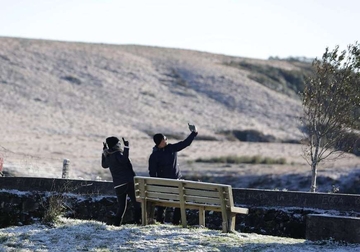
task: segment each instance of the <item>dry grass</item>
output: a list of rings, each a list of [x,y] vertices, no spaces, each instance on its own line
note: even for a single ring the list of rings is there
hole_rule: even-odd
[[[198,158],[233,155],[238,156],[258,156],[285,159],[294,172],[308,169],[302,157],[302,145],[273,143],[250,143],[227,140],[226,136],[218,133],[235,130],[255,130],[280,140],[293,139],[299,140],[303,137],[299,117],[302,111],[300,101],[274,91],[250,79],[247,72],[224,64],[247,59],[192,51],[152,47],[74,43],[8,38],[0,38],[0,153],[4,160],[4,170],[16,175],[27,176],[61,177],[62,162],[64,158],[70,159],[70,178],[109,179],[109,172],[100,167],[101,144],[107,136],[114,135],[129,138],[131,149],[131,156],[136,173],[147,174],[147,161],[153,146],[151,135],[158,132],[177,137],[172,142],[185,138],[188,132],[187,122],[196,124],[199,130],[199,138],[187,149],[179,153],[179,160],[185,173],[193,171],[197,167],[188,163]],[[282,61],[267,61],[248,59],[253,64],[267,64],[289,70],[298,69],[296,65]],[[352,170],[358,159],[350,156],[336,168]],[[273,173],[287,172],[284,167],[271,169]],[[247,169],[254,174],[262,174],[265,170]],[[201,166],[205,173],[207,168]]]

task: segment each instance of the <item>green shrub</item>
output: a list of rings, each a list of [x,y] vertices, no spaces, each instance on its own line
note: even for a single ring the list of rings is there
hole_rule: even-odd
[[[51,225],[57,221],[59,217],[63,212],[65,208],[63,204],[64,204],[64,200],[63,196],[57,194],[53,194],[55,195],[50,196],[47,202],[43,202],[44,208],[45,208],[44,215],[42,219],[42,223],[47,225]]]
[[[278,67],[275,67],[271,65],[266,65],[251,63],[244,61],[234,61],[227,63],[223,64],[240,69],[249,71],[249,78],[271,89],[282,93],[287,95],[291,97],[298,98],[300,92],[302,92],[304,88],[305,78],[306,75],[311,73],[311,64],[306,62],[297,62],[288,61],[293,63],[299,70],[289,70]]]
[[[61,185],[57,186],[56,187],[55,180],[54,181],[52,187],[52,191],[50,196],[48,197],[43,197],[43,202],[42,200],[41,204],[44,209],[44,214],[41,220],[43,224],[51,226],[58,221],[59,217],[65,212],[65,210],[70,207],[66,205],[66,197],[64,193],[74,190],[75,188],[72,187],[70,181],[66,180]]]

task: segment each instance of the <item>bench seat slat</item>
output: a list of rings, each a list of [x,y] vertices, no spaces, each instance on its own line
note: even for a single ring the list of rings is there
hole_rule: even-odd
[[[185,188],[184,193],[186,196],[194,196],[211,198],[216,199],[218,198],[218,192],[206,191],[199,190],[186,189]],[[174,194],[178,194],[178,188],[168,187],[163,187],[147,186],[146,193],[152,192],[156,193],[154,192],[160,193],[165,191],[168,193]],[[140,193],[140,189],[136,188],[135,191],[136,193]]]
[[[189,189],[185,187],[184,190],[184,194],[187,195],[198,196],[202,197],[217,198],[219,197],[219,193],[217,191],[213,191],[194,189]],[[176,187],[161,186],[147,185],[146,190],[148,192],[163,192],[165,191],[169,193],[174,193],[178,194],[179,193],[179,189]]]
[[[145,202],[150,203],[155,203],[153,204],[157,206],[170,207],[179,207],[179,202],[163,200],[148,200]],[[138,198],[136,199],[137,201],[142,203],[143,201],[143,199]]]
[[[184,194],[187,195],[197,196],[213,198],[218,198],[218,193],[217,191],[213,191],[196,189],[192,189],[184,188]],[[147,189],[146,187],[147,192],[163,192],[165,191],[171,193],[177,193],[179,192],[178,187],[161,186],[147,185]]]
[[[200,204],[211,205],[215,205],[220,207],[221,203],[219,199],[210,198],[198,197],[189,196],[185,196],[185,198],[184,202],[187,204],[193,203]],[[179,195],[173,194],[163,193],[159,193],[147,192],[146,195],[146,200],[154,200],[152,201],[161,200],[170,200],[177,201],[178,205],[180,200]]]
[[[165,186],[161,186],[147,185],[147,189],[146,187],[147,192],[165,192],[163,191],[170,193],[178,194],[179,193],[178,186],[174,187]]]
[[[208,204],[215,205],[221,205],[221,202],[219,198],[218,199],[212,198],[198,197],[186,195],[185,198],[185,202],[188,203]]]
[[[196,189],[191,189],[185,188],[184,193],[185,191],[185,195],[199,196],[204,197],[214,198],[218,198],[218,193],[217,191],[213,191]]]
[[[168,193],[167,187],[166,189],[166,193],[162,192],[158,192],[146,191],[146,197],[148,200],[153,199],[164,199],[180,201],[179,195],[176,193]],[[221,203],[221,200],[218,198],[210,198],[197,196],[187,195],[187,194],[183,197],[185,197],[185,202],[189,202],[189,203],[193,202],[205,204],[219,205],[220,207]]]
[[[206,211],[212,211],[221,212],[221,207],[214,205],[208,205],[204,206],[203,204],[190,203],[186,203],[185,206],[188,209],[196,210],[200,209],[204,209]],[[156,203],[156,206],[171,207],[179,207],[179,202],[177,202],[173,201],[173,202],[165,200],[153,200],[149,199],[148,202],[152,202]],[[142,201],[138,197],[137,201],[140,202]]]
[[[200,182],[185,182],[183,186],[189,189],[199,189],[206,190],[217,191],[219,186],[226,187],[232,188],[230,187],[232,186],[223,185],[219,184],[215,184]]]
[[[214,207],[221,208],[221,204],[220,204],[219,200],[210,199],[202,198],[203,199],[195,198],[191,198],[184,201],[186,205],[189,205],[206,206],[210,205],[213,209]],[[179,197],[177,195],[165,194],[158,194],[148,193],[146,199],[148,201],[155,201],[153,202],[160,201],[167,201],[171,202],[170,200],[174,201],[175,204],[179,205],[179,201],[180,201]]]
[[[146,199],[149,200],[154,199],[152,200],[161,199],[173,200],[180,201],[179,196],[178,194],[164,193],[151,192],[147,192],[146,195]]]
[[[178,180],[170,179],[161,179],[157,178],[145,177],[145,179],[143,180],[145,184],[150,185],[155,185],[172,186],[176,186]],[[134,177],[135,182],[136,184],[136,177]]]

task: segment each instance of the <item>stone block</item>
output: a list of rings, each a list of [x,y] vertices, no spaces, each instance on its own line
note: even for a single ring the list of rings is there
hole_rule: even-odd
[[[308,214],[306,220],[306,239],[312,241],[329,240],[340,241],[350,243],[360,243],[360,218],[356,217],[341,216],[317,214]]]

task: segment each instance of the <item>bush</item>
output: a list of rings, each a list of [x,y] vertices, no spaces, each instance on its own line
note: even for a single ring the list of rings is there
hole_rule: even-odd
[[[48,202],[43,202],[44,208],[45,208],[44,215],[42,219],[42,223],[47,225],[51,225],[57,221],[59,217],[63,212],[65,208],[63,204],[64,200],[63,196],[59,195],[53,195],[49,197]]]
[[[266,135],[261,132],[257,130],[250,129],[248,130],[235,130],[221,131],[216,133],[225,135],[228,140],[236,140],[236,139],[243,142],[276,142],[278,141],[274,136],[270,135]]]
[[[234,61],[224,64],[226,65],[249,71],[249,78],[271,89],[282,93],[295,98],[299,98],[299,93],[303,91],[304,88],[305,76],[311,73],[311,64],[308,62],[293,61],[289,60],[288,62],[290,62],[300,70],[289,70],[269,65],[255,64],[244,61],[238,62]]]
[[[60,216],[64,213],[67,208],[69,208],[66,204],[66,196],[63,194],[65,193],[75,189],[70,186],[70,183],[67,179],[62,185],[58,186],[55,186],[55,181],[54,179],[53,186],[52,190],[53,189],[52,193],[49,197],[45,197],[41,204],[42,205],[44,209],[44,213],[43,217],[41,221],[43,224],[52,226],[53,224],[57,222]]]

